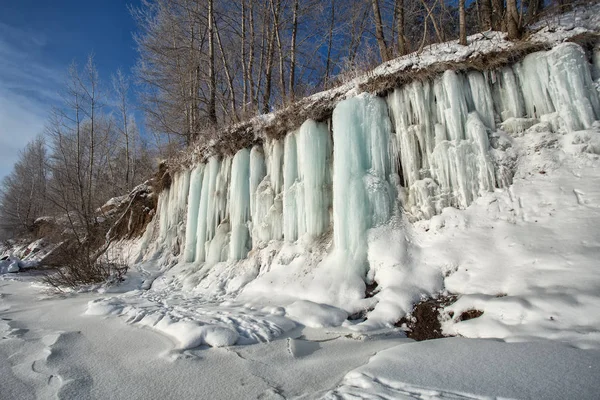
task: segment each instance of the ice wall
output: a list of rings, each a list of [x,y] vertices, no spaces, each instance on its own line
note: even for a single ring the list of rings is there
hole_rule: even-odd
[[[290,242],[306,235],[311,238],[317,237],[326,231],[329,226],[329,209],[331,201],[331,141],[328,126],[308,119],[298,131],[286,136],[284,159],[284,238]]]
[[[191,171],[187,170],[173,173],[170,186],[166,188],[159,194],[157,208],[157,216],[145,231],[140,244],[140,257],[155,258],[161,255],[164,248],[170,249],[174,253],[179,254],[182,244],[181,239],[185,234],[185,225],[181,222],[186,220],[186,214],[188,211],[188,197],[191,175]]]
[[[466,208],[479,196],[507,182],[503,174],[495,168],[490,156],[489,134],[496,130],[498,123],[516,134],[544,119],[559,122],[557,128],[571,131],[589,128],[600,116],[600,103],[591,77],[590,66],[581,47],[572,43],[564,43],[547,52],[532,53],[512,67],[483,73],[474,71],[463,74],[447,71],[436,79],[422,82],[417,81],[396,90],[387,98],[394,124],[404,186],[407,190],[402,203],[405,210],[414,218],[429,218],[446,207]]]
[[[384,224],[400,209],[412,219],[429,218],[448,207],[466,208],[479,196],[511,182],[505,168],[495,164],[503,149],[492,149],[490,139],[505,134],[520,134],[528,127],[547,120],[543,128],[570,131],[589,128],[600,116],[600,101],[592,76],[592,69],[583,50],[574,43],[564,43],[549,51],[531,54],[515,65],[494,71],[447,72],[435,78],[411,83],[396,89],[385,98],[364,94],[339,102],[329,122],[307,121],[297,130],[280,139],[265,139],[264,143],[223,158],[213,157],[189,170],[175,173],[171,187],[160,195],[155,237],[171,246],[183,246],[181,261],[210,264],[245,259],[250,251],[262,249],[272,241],[307,244],[332,230],[334,249],[344,253],[347,261],[359,269],[366,267],[368,229]],[[597,49],[592,58],[597,65],[599,57]]]
[[[231,234],[229,248],[229,260],[239,260],[245,258],[251,246],[250,241],[250,235],[248,227],[250,219],[250,207],[251,203],[250,186],[250,151],[247,149],[242,149],[234,156],[232,165],[230,191],[228,200],[230,204],[230,218]]]
[[[384,223],[390,218],[394,205],[395,193],[391,183],[392,163],[392,149],[390,136],[392,129],[385,100],[369,95],[362,95],[340,102],[333,112],[334,165],[333,184],[333,219],[334,241],[336,249],[347,254],[359,264],[366,261],[367,248],[366,233],[369,228]]]

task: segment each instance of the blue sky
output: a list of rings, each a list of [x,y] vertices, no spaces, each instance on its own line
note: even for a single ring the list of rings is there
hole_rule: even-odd
[[[0,180],[10,172],[19,152],[27,142],[43,131],[43,127],[52,106],[60,101],[59,91],[63,85],[68,67],[74,59],[80,65],[85,63],[88,54],[93,53],[102,80],[108,83],[111,75],[119,68],[128,73],[135,62],[136,54],[132,33],[136,27],[127,6],[139,4],[139,0],[0,0]]]

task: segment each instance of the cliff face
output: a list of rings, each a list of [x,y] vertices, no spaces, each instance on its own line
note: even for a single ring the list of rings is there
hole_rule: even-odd
[[[564,43],[548,51],[532,53],[513,65],[496,70],[459,72],[448,70],[435,78],[415,81],[380,97],[364,93],[337,103],[330,120],[321,123],[309,120],[283,138],[266,140],[264,144],[242,149],[230,157],[211,157],[205,162],[173,174],[173,184],[160,195],[155,240],[168,246],[179,243],[184,262],[212,263],[245,259],[250,251],[265,247],[271,241],[295,242],[300,239],[314,241],[331,230],[334,235],[334,247],[351,255],[364,265],[367,229],[384,224],[394,215],[403,215],[412,221],[431,218],[447,207],[465,209],[479,196],[511,184],[516,158],[510,140],[535,125],[540,130],[571,132],[590,128],[600,115],[600,102],[592,77],[593,68],[582,48],[574,43]]]
[[[489,70],[481,66],[481,54],[491,54],[497,35],[473,37],[471,46],[455,52],[419,55],[397,60],[350,84],[309,98],[303,105],[332,106],[332,111],[320,120],[308,119],[285,135],[272,135],[256,129],[281,126],[277,121],[284,111],[254,120],[252,145],[224,156],[217,145],[190,153],[182,167],[170,169],[168,181],[158,196],[156,215],[138,241],[132,258],[151,275],[144,286],[156,294],[183,290],[208,300],[235,300],[261,304],[289,305],[297,315],[320,315],[311,303],[331,304],[361,323],[337,321],[362,330],[390,326],[411,311],[414,304],[423,298],[450,292],[461,296],[456,306],[447,307],[457,318],[467,310],[482,310],[489,323],[502,325],[502,314],[494,315],[497,304],[513,301],[534,302],[533,277],[556,263],[556,258],[547,258],[547,242],[557,241],[572,219],[598,221],[600,216],[587,210],[570,208],[572,194],[584,205],[582,185],[594,185],[600,148],[598,75],[600,55],[594,32],[585,34],[584,46],[571,42],[558,43],[548,32],[518,58],[516,49],[503,63],[491,62]],[[446,313],[445,331],[479,337],[487,328],[481,325],[477,332],[458,329],[466,323]],[[409,74],[410,80],[400,76],[417,65],[432,66],[435,73]],[[583,289],[582,275],[575,279],[567,292]],[[576,240],[565,240],[565,251],[571,253]],[[545,267],[528,264],[530,259],[545,260]],[[528,284],[510,283],[510,276],[523,278]],[[568,182],[569,173],[581,178],[581,182]],[[581,236],[593,234],[585,222]],[[379,94],[360,91],[370,86]],[[559,39],[582,34],[576,30]],[[579,263],[585,269],[592,257]],[[440,72],[440,58],[448,68]],[[500,48],[514,46],[501,40]],[[472,56],[479,62],[468,68]],[[567,213],[554,220],[546,216]],[[554,189],[546,180],[559,183]],[[540,47],[551,49],[530,52]]]

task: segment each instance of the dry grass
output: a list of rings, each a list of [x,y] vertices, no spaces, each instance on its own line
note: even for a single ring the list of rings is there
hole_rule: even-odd
[[[596,45],[600,44],[600,34],[595,32],[585,32],[574,36],[567,40],[568,42],[572,42],[577,44],[581,46],[586,52],[591,53]]]
[[[422,81],[427,80],[431,80],[449,70],[465,72],[470,71],[484,71],[495,70],[516,63],[527,55],[535,52],[549,49],[549,45],[543,43],[523,41],[516,43],[509,49],[481,54],[462,61],[448,62],[438,62],[417,70],[403,70],[393,74],[375,76],[359,86],[359,92],[366,92],[375,93],[382,96],[397,88],[401,87],[417,80]]]
[[[46,272],[42,281],[60,291],[65,287],[78,287],[84,285],[107,283],[117,283],[122,281],[129,267],[124,264],[108,260],[105,256],[101,255],[97,257],[90,256],[89,249],[85,246],[70,246],[60,248],[60,258],[64,261],[59,267]]]
[[[149,185],[144,185],[135,189],[129,196],[129,201],[120,206],[116,213],[119,217],[111,226],[106,235],[107,241],[116,241],[124,239],[132,239],[141,236],[152,219],[156,211],[157,206],[158,196],[153,192],[153,188]]]
[[[158,166],[158,170],[150,181],[152,185],[157,196],[165,190],[169,189],[172,183],[171,170],[170,166],[170,162],[166,161],[162,161]]]

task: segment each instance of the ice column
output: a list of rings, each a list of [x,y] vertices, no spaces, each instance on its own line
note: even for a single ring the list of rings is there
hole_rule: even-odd
[[[464,123],[468,112],[465,91],[464,77],[453,71],[448,70],[443,74],[442,78],[435,81],[434,89],[437,101],[437,120],[441,122],[445,126],[449,140],[458,140],[464,138]]]
[[[584,50],[579,46],[573,43],[564,43],[548,52],[549,73],[551,77],[550,88],[554,105],[569,131],[589,129],[594,121],[600,118],[600,103],[597,92],[592,81],[590,67],[587,61]]]
[[[283,231],[285,240],[292,242],[298,239],[298,225],[297,198],[297,187],[296,183],[298,175],[297,147],[296,140],[296,132],[292,132],[286,136],[284,145],[283,182],[284,191],[283,198]]]
[[[231,171],[231,180],[229,196],[230,212],[230,224],[231,234],[229,246],[229,260],[239,260],[245,258],[250,248],[250,236],[248,226],[250,215],[251,198],[250,191],[251,179],[250,166],[250,151],[247,149],[242,149],[237,152],[233,159]]]
[[[566,129],[571,131],[590,128],[593,122],[600,117],[600,101],[592,80],[590,66],[587,60],[583,49],[575,43],[563,43],[549,51],[530,54],[513,67],[520,81],[527,115],[531,118],[536,118],[557,112],[560,119]]]
[[[433,82],[414,82],[396,90],[387,98],[395,128],[397,151],[400,155],[404,184],[407,189],[403,202],[404,209],[414,218],[429,218],[448,206],[465,208],[479,195],[494,188],[494,166],[488,155],[489,147],[487,131],[495,126],[494,97],[487,77],[479,72],[471,72],[467,76],[448,71]],[[509,98],[518,94],[505,83],[511,79],[502,78],[504,86],[497,91],[496,98]],[[513,106],[511,113],[519,112],[518,107]],[[504,75],[514,78],[511,71]]]
[[[529,118],[538,118],[542,115],[553,113],[555,109],[551,99],[549,86],[551,77],[548,65],[546,52],[538,52],[526,56],[522,61],[513,67],[518,77],[523,96],[526,111]]]
[[[260,206],[259,208],[260,194],[258,190],[259,186],[266,176],[267,172],[263,150],[262,146],[254,146],[250,153],[250,212],[253,225],[260,222],[264,215],[259,211],[263,211]]]
[[[171,186],[161,194],[159,201],[160,205],[159,218],[159,238],[171,240],[178,234],[176,231],[179,225],[183,220],[186,208],[190,179],[190,170],[173,173]]]
[[[510,67],[506,67],[498,71],[494,71],[490,72],[491,77],[493,82],[492,93],[494,101],[494,107],[501,120],[503,121],[509,118],[519,118],[524,116],[524,109],[523,100],[518,82],[513,71]]]
[[[400,89],[395,90],[388,98],[390,112],[396,128],[396,137],[399,156],[405,186],[410,187],[421,178],[422,169],[429,167],[429,156],[436,144],[435,113],[432,108],[435,107],[433,88],[429,81],[422,82],[416,81]],[[443,136],[438,140],[445,140],[445,130]]]
[[[494,111],[494,107],[491,90],[486,78],[481,72],[474,71],[468,73],[468,78],[473,104],[475,109],[486,126],[492,129],[495,129]]]
[[[366,261],[366,231],[371,227],[390,218],[393,206],[393,191],[388,179],[393,168],[389,151],[391,126],[385,101],[380,98],[364,94],[357,97],[345,100],[339,103],[333,113],[333,167],[333,211],[334,243],[336,248],[348,254],[357,264],[360,269]]]
[[[282,221],[283,217],[282,202],[283,170],[283,146],[281,141],[277,140],[266,141],[263,147],[265,155],[263,160],[264,164],[260,166],[258,152],[254,160],[251,153],[251,174],[257,177],[263,175],[265,163],[266,165],[266,174],[256,188],[254,195],[254,203],[252,207],[252,243],[254,248],[271,240],[281,240],[283,237],[283,232]],[[251,178],[251,182],[254,182],[254,178]]]
[[[219,171],[220,163],[214,156],[208,162],[204,169],[201,193],[197,223],[197,234],[195,256],[195,261],[200,262],[205,261],[206,255],[205,244],[208,240],[212,239],[212,235],[209,236],[208,226],[209,216],[209,203],[212,203],[211,199],[213,196],[215,190],[217,175]]]
[[[301,127],[297,137],[297,144],[299,169],[299,177],[303,187],[303,197],[296,200],[304,202],[304,215],[299,215],[299,219],[304,221],[303,225],[307,234],[312,237],[320,235],[326,231],[329,225],[329,212],[331,187],[330,186],[331,158],[332,150],[328,126],[324,123],[318,123],[312,120],[307,120]]]
[[[593,55],[593,68],[592,79],[596,80],[600,80],[600,44],[594,48]]]
[[[222,261],[226,259],[226,252],[222,252],[222,247],[226,245],[225,234],[228,230],[229,225],[226,221],[228,214],[228,202],[227,202],[231,164],[231,158],[226,158],[220,162],[216,157],[211,157],[204,169],[198,216],[195,261],[199,262],[208,261],[207,255],[210,248],[213,256],[212,260]],[[210,244],[217,234],[221,234],[214,244]],[[220,225],[224,225],[219,230]]]
[[[186,236],[184,256],[184,262],[192,262],[195,260],[197,233],[198,219],[200,208],[201,191],[204,171],[204,164],[198,164],[192,171],[190,177],[190,185],[188,199],[188,207],[186,229]]]

